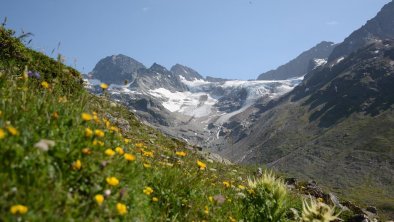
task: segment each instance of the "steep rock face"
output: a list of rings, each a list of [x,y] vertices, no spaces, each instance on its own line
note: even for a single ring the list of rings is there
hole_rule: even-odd
[[[381,39],[389,39],[394,38],[394,3],[392,0],[390,3],[386,4],[378,14],[374,18],[370,20],[363,26],[359,29],[355,31],[333,50],[332,54],[329,57],[329,63],[341,57],[345,57],[361,48],[373,43]]]
[[[143,64],[129,57],[128,57],[121,54],[117,55],[109,56],[99,61],[91,73],[93,79],[99,79],[104,82],[111,84],[122,84],[126,81],[133,81],[136,76],[136,72],[140,69],[146,68]]]
[[[257,80],[280,80],[298,77],[305,75],[311,68],[310,64],[312,60],[320,59],[321,60],[326,60],[331,53],[335,46],[335,43],[323,41],[312,48],[304,52],[289,62],[277,68],[277,69],[266,72],[258,76]]]

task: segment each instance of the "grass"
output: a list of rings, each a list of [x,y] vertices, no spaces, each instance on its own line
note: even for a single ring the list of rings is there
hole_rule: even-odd
[[[301,199],[299,195],[289,192],[281,180],[276,180],[271,173],[268,182],[261,180],[263,185],[254,185],[250,181],[261,181],[252,179],[255,168],[233,165],[225,165],[208,161],[199,154],[198,149],[191,148],[184,143],[168,137],[149,127],[140,123],[131,112],[124,107],[108,100],[105,93],[101,96],[92,95],[85,91],[78,71],[64,65],[60,62],[25,47],[12,31],[0,26],[0,217],[0,221],[238,221],[259,221],[265,212],[273,212],[274,219],[268,214],[272,221],[289,221],[290,206],[301,211]],[[266,203],[263,197],[271,197]]]

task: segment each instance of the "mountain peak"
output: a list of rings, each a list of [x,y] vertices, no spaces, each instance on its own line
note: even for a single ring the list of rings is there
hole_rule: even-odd
[[[203,77],[196,71],[191,68],[180,64],[177,64],[171,67],[171,71],[174,75],[179,76],[183,76],[186,80],[191,81],[195,80],[196,79],[203,79]]]
[[[149,70],[159,72],[168,72],[168,70],[163,66],[159,64],[158,65],[155,61],[155,63],[153,63],[151,67],[150,66]]]

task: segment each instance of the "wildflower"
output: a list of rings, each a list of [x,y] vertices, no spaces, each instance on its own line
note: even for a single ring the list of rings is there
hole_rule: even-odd
[[[107,183],[112,186],[117,186],[119,184],[119,180],[115,177],[107,177],[106,180]]]
[[[136,158],[134,155],[126,153],[125,155],[124,153],[124,158],[128,161],[134,161]]]
[[[119,214],[121,215],[125,215],[127,213],[127,209],[126,205],[121,203],[117,203],[116,206],[116,208]]]
[[[116,147],[115,150],[119,155],[123,155],[124,154],[124,150],[120,147]]]
[[[206,164],[198,160],[197,159],[197,164],[200,170],[205,170],[206,168]]]
[[[111,190],[110,189],[106,189],[104,192],[105,196],[108,197],[111,195]]]
[[[81,117],[84,121],[88,121],[92,120],[93,117],[91,117],[93,116],[87,113],[83,113],[82,112]]]
[[[141,151],[143,155],[143,156],[148,157],[152,157],[153,159],[154,153],[153,155],[153,151],[147,151],[141,150]]]
[[[229,182],[227,181],[223,181],[225,182],[222,182],[225,187],[225,188],[229,188],[231,186]]]
[[[2,129],[0,129],[0,139],[1,139],[5,138],[5,134],[6,135],[4,130]]]
[[[92,153],[91,149],[87,148],[83,148],[82,151],[82,153],[86,155],[90,155]]]
[[[82,164],[80,160],[77,160],[73,162],[72,165],[72,169],[75,170],[80,170],[82,166]]]
[[[209,214],[209,210],[208,206],[205,206],[204,208],[204,212],[205,214]]]
[[[93,131],[89,128],[85,128],[85,137],[91,137],[93,135]]]
[[[175,153],[177,156],[184,157],[188,154],[187,153],[183,151],[179,151]]]
[[[28,71],[27,75],[29,76],[27,77],[33,78],[40,79],[40,74],[41,73],[37,72]]]
[[[124,143],[127,144],[131,142],[131,139],[124,138]]]
[[[209,196],[208,199],[210,202],[214,202],[212,201],[214,200],[212,196]]]
[[[144,168],[151,168],[151,165],[147,163],[143,163]]]
[[[98,205],[102,205],[102,204],[104,200],[104,196],[100,194],[97,194],[97,196],[96,194],[94,198]]]
[[[112,126],[108,129],[112,132],[119,132],[119,128],[115,127],[116,126]]]
[[[56,111],[52,113],[52,117],[55,119],[58,119],[59,117],[58,111],[57,113]]]
[[[11,213],[15,215],[16,214],[26,214],[28,210],[28,207],[27,207],[23,205],[17,204],[19,205],[15,205],[11,206],[10,211]]]
[[[106,90],[108,87],[108,85],[104,83],[101,83],[100,86],[103,90]]]
[[[152,200],[154,202],[158,202],[160,200],[156,197],[153,197]]]
[[[48,152],[49,148],[55,146],[55,141],[52,140],[42,139],[33,146],[39,149],[46,152],[47,150]]]
[[[95,136],[100,137],[104,137],[105,133],[104,135],[104,131],[97,129],[94,131],[95,135]]]
[[[61,103],[66,103],[67,101],[67,97],[65,96],[62,97],[62,96],[58,98],[58,102]]]
[[[106,155],[109,156],[114,156],[115,155],[115,151],[114,151],[111,149],[106,149],[105,152]]]
[[[154,191],[151,187],[148,186],[143,189],[143,193],[147,195],[151,195]]]
[[[92,144],[96,146],[96,145],[100,146],[104,146],[104,142],[97,140],[93,140],[93,143]]]
[[[238,185],[238,187],[241,191],[242,190],[246,189],[246,187],[242,185]]]
[[[42,83],[41,81],[41,86],[46,89],[50,88],[49,87],[49,83],[45,81],[43,81]]]
[[[142,143],[138,143],[134,145],[138,148],[141,148],[145,145]]]
[[[232,222],[236,222],[236,218],[235,220],[232,216],[229,216],[229,221]]]
[[[12,126],[8,126],[7,129],[9,133],[13,136],[15,136],[19,135],[19,131],[14,127]]]

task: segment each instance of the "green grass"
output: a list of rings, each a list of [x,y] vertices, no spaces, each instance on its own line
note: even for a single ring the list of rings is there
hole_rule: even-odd
[[[281,206],[280,213],[275,213],[276,221],[290,221],[290,206],[301,211],[301,198],[297,194],[286,191],[277,198],[275,192],[278,181],[268,186],[250,186],[248,182],[256,168],[241,166],[212,163],[199,155],[198,149],[188,148],[187,144],[165,136],[157,131],[139,122],[131,112],[124,107],[109,101],[106,95],[96,96],[88,93],[83,87],[79,72],[42,54],[29,49],[13,36],[13,32],[0,26],[0,210],[0,221],[240,221],[259,221],[263,211],[258,209],[271,205],[270,212],[277,212],[274,206]],[[115,177],[120,181],[116,186],[107,182],[108,177]],[[27,76],[28,71],[40,72],[40,79]],[[47,147],[36,144],[44,139],[54,144]],[[135,160],[128,161],[121,151],[134,156]],[[101,205],[95,199],[96,195],[103,195],[104,199]],[[114,150],[120,146],[113,156],[106,155],[108,149]],[[255,196],[256,192],[262,197],[270,197],[269,202]],[[120,203],[126,205],[126,212],[118,207]],[[197,160],[202,161],[207,167],[198,166]],[[86,128],[92,130],[93,135],[86,135]],[[187,155],[177,154],[180,150]],[[149,188],[154,192],[144,192]]]

